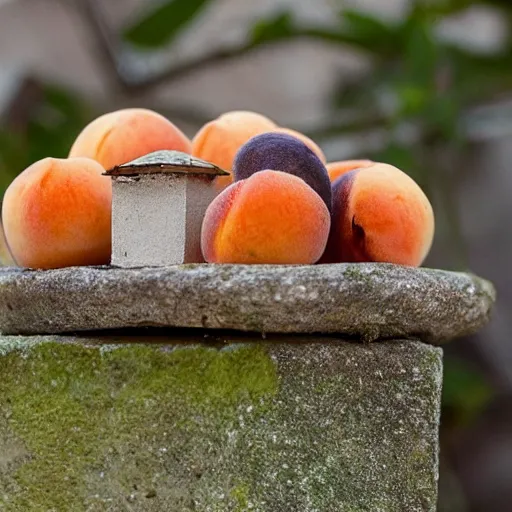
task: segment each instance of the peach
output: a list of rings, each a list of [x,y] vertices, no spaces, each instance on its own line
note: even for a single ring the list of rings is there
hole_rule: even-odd
[[[6,238],[14,258],[20,266],[43,269],[57,268],[70,266],[107,264],[110,260],[111,248],[111,215],[112,189],[110,177],[102,176],[104,170],[100,164],[90,159],[82,158],[62,159],[46,158],[35,163],[22,172],[10,185],[6,191],[2,207],[2,213]]]
[[[329,175],[330,181],[333,182],[341,176],[346,173],[356,169],[362,168],[366,168],[372,166],[375,162],[368,160],[347,160],[345,161],[340,161],[327,163],[326,167]]]
[[[318,157],[322,162],[325,165],[327,161],[324,153],[318,144],[308,137],[300,132],[292,129],[280,127],[272,131],[275,133],[283,133],[297,138],[312,150]]]
[[[320,258],[326,246],[330,225],[330,214],[321,198],[300,178],[280,171],[264,170],[253,175],[247,179],[234,183],[218,195],[207,209],[203,222],[201,243],[204,259],[211,263],[267,264],[313,264]]]
[[[94,159],[107,170],[155,151],[162,150],[176,150],[191,154],[191,141],[174,124],[161,115],[153,111],[139,108],[120,110],[102,115],[86,126],[78,136],[70,150],[69,157],[84,157]]]
[[[254,137],[241,147],[236,156],[233,168],[233,174],[236,181],[248,178],[255,173],[267,169],[274,169],[294,175],[304,180],[324,201],[329,211],[331,210],[332,196],[331,185],[326,168],[314,152],[305,144],[295,137],[280,133],[266,133]]]
[[[203,126],[192,140],[192,155],[212,163],[229,172],[231,171],[236,153],[243,144],[256,135],[270,131],[278,127],[273,121],[262,115],[251,111],[232,111],[224,114]],[[234,181],[231,176],[215,178],[216,189],[221,190]]]
[[[430,251],[434,234],[434,214],[431,204],[422,190],[413,179],[395,167],[385,164],[377,164],[367,168],[350,171],[336,180],[333,185],[333,205],[331,230],[326,251],[320,262],[324,263],[345,262],[384,262],[412,266],[420,266]]]

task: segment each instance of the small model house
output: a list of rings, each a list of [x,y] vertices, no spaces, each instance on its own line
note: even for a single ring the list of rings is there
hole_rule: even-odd
[[[212,164],[178,151],[158,151],[130,162],[113,168],[104,173],[112,178],[113,192],[112,217],[112,265],[123,267],[159,266],[187,263],[199,263],[204,261],[200,245],[202,221],[207,207],[216,195],[212,182],[216,176],[229,174]]]

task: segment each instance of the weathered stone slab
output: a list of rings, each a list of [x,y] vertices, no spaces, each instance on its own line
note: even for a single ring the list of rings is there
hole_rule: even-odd
[[[161,338],[164,344],[98,345],[98,340],[51,337],[5,337],[0,337],[0,509],[14,512],[73,511],[280,512],[435,512],[437,491],[438,433],[442,371],[442,350],[419,342],[397,340],[370,345],[333,340],[286,342],[279,341],[235,343],[221,345],[183,344]],[[110,338],[111,343],[127,340]]]
[[[33,271],[14,269],[0,269],[0,332],[8,334],[37,334],[145,326],[197,327],[265,332],[304,333],[341,333],[358,336],[368,340],[386,337],[419,337],[426,341],[438,342],[475,332],[488,321],[495,294],[493,286],[488,282],[468,274],[426,269],[417,269],[385,264],[352,264],[301,266],[253,266],[205,264],[135,269],[103,268],[71,268],[48,271]]]

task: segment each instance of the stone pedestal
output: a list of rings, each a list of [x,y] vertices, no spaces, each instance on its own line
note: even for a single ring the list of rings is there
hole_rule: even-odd
[[[7,334],[34,334],[150,326],[221,329],[232,329],[255,332],[296,333],[344,333],[368,341],[392,337],[413,337],[436,343],[476,332],[488,321],[495,294],[493,286],[485,280],[467,274],[371,263],[304,266],[236,265],[220,265],[196,264],[151,268],[127,269],[103,267],[68,268],[43,272],[0,268],[0,332]]]
[[[442,380],[442,350],[431,344],[475,331],[487,321],[495,296],[491,284],[470,275],[383,265],[341,265],[310,267],[249,267],[200,265],[134,270],[81,268],[36,273],[11,269],[0,271],[0,376],[0,509],[10,511],[62,511],[305,512],[435,512],[438,474],[438,434]]]
[[[53,337],[4,337],[0,339],[0,405],[0,509],[22,511],[69,510],[197,511],[305,511],[435,511],[437,489],[438,429],[442,373],[441,350],[419,342],[393,341],[364,345],[333,339],[312,341],[304,339],[237,343],[232,341],[217,346],[178,344],[175,339],[151,339],[152,345],[111,345],[120,341],[136,342],[138,338],[110,339],[106,348],[94,340]]]

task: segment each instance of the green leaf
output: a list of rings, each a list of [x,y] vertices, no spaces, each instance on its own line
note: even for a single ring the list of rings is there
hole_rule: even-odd
[[[347,23],[347,27],[351,32],[356,33],[362,38],[366,39],[371,38],[375,39],[390,35],[390,27],[378,18],[374,16],[369,15],[350,9],[345,9],[342,13],[342,19]]]
[[[458,101],[454,94],[443,94],[432,98],[428,106],[425,110],[424,120],[437,130],[443,136],[446,141],[460,142],[461,133],[460,132],[460,117],[461,113]]]
[[[15,264],[10,252],[5,236],[3,226],[0,219],[0,266],[14,266]]]
[[[295,31],[294,28],[292,14],[289,12],[282,12],[277,15],[269,19],[260,20],[252,27],[251,34],[251,42],[255,45],[284,39],[293,35]]]
[[[60,158],[67,157],[74,139],[87,123],[93,115],[82,101],[66,91],[56,87],[45,86],[40,103],[34,105],[26,125],[19,131],[7,130],[0,128],[0,198],[12,180],[27,167],[36,161],[49,156]]]
[[[440,17],[452,15],[464,10],[471,6],[474,2],[474,0],[416,0],[413,5],[411,14],[415,17],[426,19],[433,21],[440,18]]]
[[[401,44],[399,31],[396,26],[385,23],[376,17],[364,14],[354,10],[346,9],[341,12],[341,17],[344,22],[342,26],[342,32],[350,36],[354,43],[380,54],[381,55],[395,52],[400,49]]]
[[[485,380],[481,374],[464,361],[447,357],[444,364],[443,392],[442,399],[443,407],[448,408],[454,413],[458,421],[464,423],[469,422],[481,413],[482,409],[489,403],[493,395],[493,389]]]
[[[461,103],[476,102],[481,103],[483,98],[490,97],[498,93],[508,92],[512,86],[512,75],[509,71],[512,67],[512,49],[507,49],[491,55],[476,55],[460,48],[448,47],[446,52],[454,82]]]
[[[418,86],[422,86],[426,88],[432,87],[434,83],[436,74],[436,68],[438,61],[438,55],[437,44],[432,34],[432,27],[427,23],[413,17],[404,27],[405,43],[405,57],[406,73],[408,80]]]
[[[157,48],[169,43],[193,20],[193,18],[201,12],[211,0],[171,0],[160,5],[136,23],[125,30],[122,37],[127,41],[138,46],[148,48]]]
[[[413,116],[423,112],[430,99],[428,91],[425,88],[416,86],[410,83],[406,83],[405,85],[396,87],[396,91],[400,99],[401,107],[401,114],[404,116]]]
[[[27,149],[22,137],[18,134],[13,133],[0,129],[0,199],[10,183],[16,176],[26,166],[27,160]]]

